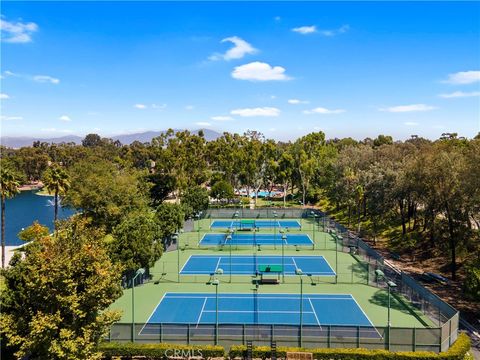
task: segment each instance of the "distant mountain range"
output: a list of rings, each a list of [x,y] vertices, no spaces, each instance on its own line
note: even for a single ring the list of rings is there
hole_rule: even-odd
[[[32,146],[33,142],[38,141],[57,144],[62,143],[68,143],[72,142],[77,144],[81,144],[83,137],[74,135],[69,135],[60,137],[52,138],[28,137],[12,137],[4,136],[0,137],[0,144],[10,148],[19,148],[21,147]],[[109,137],[114,140],[118,140],[123,144],[130,144],[135,141],[146,142],[150,142],[153,138],[165,133],[165,130],[161,131],[150,131],[138,133],[120,135]],[[223,135],[210,129],[199,129],[197,130],[193,130],[192,133],[198,133],[198,131],[203,130],[205,139],[208,141],[214,140]],[[180,131],[179,129],[174,131]]]

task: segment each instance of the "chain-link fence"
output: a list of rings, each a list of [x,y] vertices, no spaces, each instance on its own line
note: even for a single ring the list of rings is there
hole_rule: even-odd
[[[122,324],[118,323],[113,326],[108,336],[109,341],[125,342],[132,340],[132,332],[137,343],[176,343],[196,345],[210,345],[216,342],[220,345],[227,347],[233,345],[244,344],[248,341],[252,341],[256,345],[264,345],[268,346],[275,341],[278,346],[313,348],[351,348],[388,349],[392,351],[430,351],[437,352],[444,350],[443,347],[440,328],[419,328],[340,326],[331,326],[327,325],[315,326],[243,324],[219,324],[217,329],[216,324],[171,324],[161,323],[137,324],[132,328],[132,324]]]

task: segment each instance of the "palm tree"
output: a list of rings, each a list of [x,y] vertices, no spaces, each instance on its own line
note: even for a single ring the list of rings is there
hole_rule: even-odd
[[[54,193],[54,221],[57,222],[58,212],[58,198],[60,194],[64,194],[70,188],[69,175],[63,169],[58,166],[54,165],[45,171],[43,178],[43,182],[50,193]]]
[[[2,268],[6,267],[5,266],[5,247],[6,243],[5,238],[5,207],[6,199],[14,197],[19,191],[20,182],[18,176],[11,170],[7,168],[3,167],[0,170],[0,186],[1,208],[1,244],[2,252],[1,256]]]

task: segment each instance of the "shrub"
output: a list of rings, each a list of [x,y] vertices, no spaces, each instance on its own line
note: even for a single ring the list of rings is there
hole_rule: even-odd
[[[460,334],[456,342],[452,345],[448,351],[438,354],[431,352],[417,351],[419,352],[391,352],[384,350],[371,350],[359,348],[351,349],[332,348],[306,349],[282,347],[277,347],[277,358],[285,358],[287,352],[294,352],[303,351],[313,353],[313,359],[320,360],[326,359],[331,360],[409,360],[417,359],[428,360],[460,360],[465,359],[470,348],[470,338],[465,334]],[[257,358],[266,359],[271,357],[271,349],[268,347],[253,347],[252,353],[252,357]],[[246,356],[246,346],[242,345],[231,346],[229,354],[229,358],[242,358]]]

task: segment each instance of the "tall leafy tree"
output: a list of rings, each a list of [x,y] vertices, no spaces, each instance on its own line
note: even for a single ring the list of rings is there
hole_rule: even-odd
[[[20,185],[19,180],[19,176],[14,171],[7,167],[0,166],[0,189],[1,211],[1,236],[2,258],[2,268],[6,267],[5,266],[5,247],[6,243],[5,234],[5,225],[6,199],[11,198],[18,194]]]
[[[234,198],[234,190],[231,184],[225,180],[221,180],[216,182],[215,183],[211,188],[210,195],[211,197],[220,201],[226,200],[228,204],[229,201]]]
[[[138,268],[148,268],[152,267],[162,254],[163,246],[161,240],[163,235],[153,213],[151,212],[131,212],[125,216],[121,223],[116,226],[113,230],[113,240],[109,242],[108,248],[112,259],[123,267],[124,273],[130,280]]]
[[[43,182],[48,190],[50,192],[54,194],[54,221],[56,222],[58,218],[58,204],[59,196],[65,194],[68,190],[70,186],[69,176],[67,172],[63,169],[57,165],[53,165],[44,172],[43,178]]]
[[[0,316],[2,327],[2,336],[18,358],[63,360],[76,359],[100,359],[96,347],[108,331],[112,323],[120,319],[120,313],[107,309],[121,294],[120,280],[121,268],[112,263],[103,244],[104,233],[86,226],[85,221],[76,219],[62,223],[60,230],[56,236],[40,236],[23,248],[23,256],[15,255],[9,268],[3,272],[5,279],[5,288],[0,297],[2,309]]]
[[[184,210],[185,217],[189,217],[207,209],[209,204],[209,196],[208,192],[204,187],[198,186],[193,186],[188,188],[182,193],[181,198],[181,204]]]
[[[64,199],[65,203],[75,208],[81,209],[84,216],[91,218],[95,225],[104,226],[108,232],[121,222],[126,213],[148,208],[148,185],[143,181],[145,173],[129,168],[123,168],[111,162],[94,157],[79,162],[70,169],[70,188]]]

